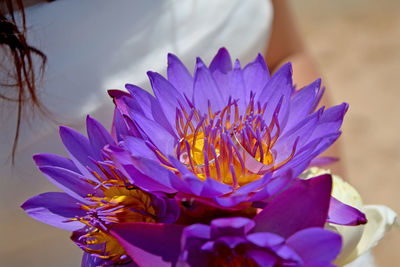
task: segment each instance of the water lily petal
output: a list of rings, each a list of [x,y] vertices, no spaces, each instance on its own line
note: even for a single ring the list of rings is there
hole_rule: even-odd
[[[298,91],[293,98],[290,105],[290,115],[287,123],[286,128],[289,129],[300,121],[309,114],[312,110],[313,105],[318,94],[321,83],[321,79],[317,79],[317,80]]]
[[[94,190],[93,191],[93,186],[85,181],[85,177],[79,174],[69,170],[58,167],[44,166],[39,168],[42,173],[54,184],[72,197],[84,203],[89,203],[85,198],[88,194],[92,194]]]
[[[121,112],[118,108],[115,108],[114,112],[113,121],[112,125],[111,134],[115,140],[121,141],[123,138],[123,136],[125,136],[129,134],[129,130],[127,125]]]
[[[21,205],[21,209],[22,207],[28,215],[37,220],[55,227],[70,231],[74,231],[84,227],[85,226],[82,222],[74,221],[68,222],[68,220],[76,217],[77,216],[84,216],[86,212],[80,208],[80,203],[75,199],[71,197],[67,194],[59,192],[47,192],[49,193],[44,193],[31,198]]]
[[[319,138],[319,137],[338,132],[342,123],[344,116],[346,113],[349,107],[347,103],[343,103],[343,104],[336,106],[330,108],[324,111],[322,114],[318,125],[313,132],[312,136],[310,137],[311,141],[313,139]]]
[[[309,228],[297,232],[291,236],[285,242],[298,253],[304,261],[306,266],[309,266],[308,263],[330,263],[336,258],[339,253],[341,249],[341,238],[339,234],[320,228]]]
[[[200,111],[204,112],[208,111],[209,102],[213,111],[218,111],[222,109],[226,104],[223,97],[224,91],[221,92],[210,72],[203,62],[198,57],[195,70],[194,79],[194,84],[193,101],[195,105]]]
[[[55,154],[37,154],[33,156],[33,159],[38,167],[49,166],[59,167],[70,170],[77,173],[81,173],[80,172],[73,162],[69,159]]]
[[[262,55],[259,53],[255,60],[246,65],[243,70],[243,76],[246,87],[245,100],[248,101],[251,92],[256,93],[254,94],[259,95],[267,83],[269,79],[269,71],[264,59]]]
[[[173,136],[164,128],[156,122],[142,116],[136,113],[131,113],[131,117],[134,121],[137,126],[141,129],[152,143],[165,155],[171,155],[175,154],[174,149],[176,141],[176,138]]]
[[[167,70],[168,80],[182,95],[187,97],[187,99],[192,99],[193,91],[193,78],[190,73],[184,65],[179,59],[179,58],[172,54],[168,54],[168,66]]]
[[[135,261],[140,266],[170,266],[171,261],[173,263],[177,262],[180,251],[180,245],[181,237],[184,226],[172,224],[135,223],[125,223],[121,224],[116,224],[111,227],[111,232],[113,236],[117,238],[120,243],[126,251]]]
[[[71,159],[78,168],[83,175],[87,178],[93,180],[92,175],[88,170],[87,167],[90,167],[92,170],[99,171],[98,167],[93,163],[92,159],[102,160],[103,159],[98,157],[94,152],[88,138],[87,138],[78,132],[72,129],[67,127],[61,126],[59,130],[62,141]]]
[[[87,116],[86,122],[87,128],[87,132],[90,144],[91,144],[93,151],[96,155],[98,159],[102,159],[102,151],[103,147],[109,144],[115,144],[115,143],[108,131],[97,121],[93,118],[89,116]]]
[[[282,97],[282,105],[279,114],[278,118],[280,123],[284,126],[283,120],[285,117],[288,110],[290,99],[291,94],[293,90],[292,77],[292,68],[291,63],[286,63],[270,78],[268,82],[262,90],[260,94],[257,99],[262,104],[267,103],[268,107],[264,115],[264,119],[268,122],[272,120],[272,116]]]
[[[175,125],[176,116],[176,108],[182,106],[184,109],[189,110],[189,105],[188,107],[187,102],[181,94],[171,83],[158,73],[154,72],[147,72],[148,76],[150,80],[156,98],[159,103],[162,110],[170,125],[173,126]]]
[[[246,88],[243,75],[240,64],[239,60],[235,60],[233,71],[230,74],[230,81],[229,85],[230,91],[230,96],[231,96],[233,100],[238,100],[239,108],[239,112],[241,115],[245,111],[246,105]]]
[[[327,221],[331,223],[342,225],[356,225],[368,223],[365,214],[353,207],[345,204],[332,197],[330,203],[328,217]]]
[[[277,261],[277,258],[268,253],[267,252],[254,249],[253,250],[249,250],[246,254],[250,257],[261,267],[273,267]]]
[[[232,62],[229,53],[225,47],[221,47],[223,48],[220,48],[210,64],[209,69],[211,72],[212,73],[217,70],[221,72],[222,73],[226,73],[232,70]]]
[[[161,107],[159,102],[155,97],[145,90],[137,86],[129,84],[124,85],[131,95],[131,97],[124,99],[130,109],[135,110],[139,110],[138,112],[147,118],[155,121],[163,127],[172,135],[176,135],[176,133],[171,126],[165,115],[163,110]]]
[[[297,180],[293,185],[271,200],[261,212],[254,217],[256,224],[253,232],[268,232],[275,233],[285,238],[290,236],[300,230],[311,227],[322,227],[325,223],[328,213],[331,189],[332,185],[332,180],[330,175],[323,175],[307,180]]]

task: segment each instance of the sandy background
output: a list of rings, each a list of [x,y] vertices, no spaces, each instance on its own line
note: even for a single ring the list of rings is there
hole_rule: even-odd
[[[390,0],[371,1],[367,0],[341,0],[327,1],[305,0],[292,0],[293,6],[301,31],[310,50],[324,75],[335,103],[348,102],[350,107],[343,126],[342,145],[343,155],[348,179],[360,191],[366,204],[386,204],[397,212],[400,213],[400,198],[398,194],[400,187],[400,85],[400,0]],[[381,267],[393,267],[400,266],[400,232],[393,228],[381,244],[374,249],[377,265]]]

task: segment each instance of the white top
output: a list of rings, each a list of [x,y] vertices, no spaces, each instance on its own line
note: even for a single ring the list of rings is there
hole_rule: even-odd
[[[87,113],[99,120],[108,128],[111,123],[113,104],[106,92],[107,89],[123,88],[125,83],[133,83],[146,88],[150,88],[146,73],[147,69],[165,74],[168,51],[176,54],[185,64],[193,69],[196,55],[201,57],[208,63],[220,47],[226,46],[234,59],[238,57],[244,65],[256,57],[257,53],[265,51],[272,18],[272,4],[267,0],[222,0],[218,1],[206,0],[147,0],[137,1],[121,0],[117,1],[105,0],[57,0],[50,3],[43,3],[26,9],[30,42],[47,55],[48,61],[43,87],[40,96],[45,106],[53,112],[52,117],[60,122],[55,123],[38,115],[28,123],[23,121],[14,168],[9,161],[16,121],[16,107],[8,103],[1,103],[0,122],[0,164],[1,168],[0,187],[0,265],[9,266],[79,266],[81,252],[69,238],[70,233],[43,224],[28,217],[19,207],[27,198],[43,192],[57,190],[35,167],[32,160],[32,154],[47,152],[66,155],[58,135],[58,124],[64,124],[85,133],[85,118]]]

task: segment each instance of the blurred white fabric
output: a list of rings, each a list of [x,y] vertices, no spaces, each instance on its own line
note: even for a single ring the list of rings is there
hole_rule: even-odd
[[[255,58],[258,52],[264,52],[268,39],[273,14],[270,0],[222,0],[218,1],[204,0],[143,0],[139,1],[121,0],[117,1],[103,0],[57,0],[53,2],[39,4],[26,9],[26,15],[30,42],[48,56],[48,62],[43,84],[44,89],[39,93],[44,104],[52,113],[52,118],[83,133],[85,132],[85,118],[87,113],[100,121],[108,128],[111,123],[113,104],[106,92],[107,89],[123,89],[125,83],[133,83],[148,89],[150,87],[145,72],[149,70],[165,73],[168,52],[172,52],[182,59],[187,66],[194,67],[195,57],[200,56],[208,63],[221,46],[227,47],[233,58],[239,57],[243,65]],[[33,164],[32,155],[38,153],[66,154],[58,135],[58,124],[42,116],[32,116],[26,113],[28,120],[22,123],[18,148],[15,160],[15,167],[11,166],[10,156],[16,124],[16,106],[2,101],[0,116],[1,129],[0,134],[0,164],[1,168],[0,187],[0,225],[1,233],[0,250],[1,266],[79,266],[81,252],[69,239],[69,233],[40,223],[28,217],[19,207],[27,198],[43,192],[57,190],[39,172]]]

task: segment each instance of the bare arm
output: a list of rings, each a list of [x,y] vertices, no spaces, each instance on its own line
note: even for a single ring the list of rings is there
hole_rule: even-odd
[[[308,52],[299,33],[294,17],[291,11],[287,0],[272,0],[274,8],[274,16],[271,37],[268,48],[265,54],[265,57],[270,69],[274,71],[281,65],[288,61],[292,61],[293,71],[293,80],[299,89],[300,88],[312,82],[321,76],[312,58]],[[337,142],[330,148],[322,155],[327,156],[340,157],[339,144]],[[335,174],[344,175],[343,164],[338,162],[328,166]],[[326,93],[321,102],[321,105],[331,106],[329,98]]]

